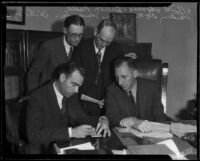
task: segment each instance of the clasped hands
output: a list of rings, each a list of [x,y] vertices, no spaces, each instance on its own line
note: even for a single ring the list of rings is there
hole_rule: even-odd
[[[107,118],[105,117],[103,117],[97,124],[96,128],[95,128],[90,125],[81,125],[76,127],[72,129],[72,137],[79,138],[85,138],[87,136],[91,135],[91,133],[95,132],[97,134],[101,134],[103,130],[103,137],[107,136],[106,135],[110,136],[111,134],[109,127],[109,123]]]
[[[120,121],[120,125],[123,127],[132,128],[134,128],[142,132],[151,132],[152,130],[152,126],[151,122],[150,122],[146,120],[142,120],[138,119],[135,117],[127,117],[129,118],[125,118]]]

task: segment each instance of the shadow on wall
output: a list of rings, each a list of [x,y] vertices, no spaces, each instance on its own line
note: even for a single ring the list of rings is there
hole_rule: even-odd
[[[63,27],[64,25],[62,20],[57,20],[59,21],[56,21],[52,24],[51,29],[51,31],[56,32],[63,32]],[[88,38],[93,36],[94,35],[94,31],[93,27],[89,26],[86,26],[84,36],[84,38]]]
[[[183,120],[191,120],[195,119],[196,121],[197,117],[197,99],[195,98],[193,99],[188,101],[186,107],[184,109],[180,110],[180,111],[176,116],[178,119]]]

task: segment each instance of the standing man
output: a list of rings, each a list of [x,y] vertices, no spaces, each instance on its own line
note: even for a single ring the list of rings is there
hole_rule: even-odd
[[[107,89],[106,97],[105,101],[106,115],[110,122],[111,126],[122,126],[129,127],[131,126],[143,132],[147,132],[151,130],[151,123],[148,121],[172,121],[169,117],[164,114],[164,110],[163,106],[161,102],[161,96],[158,85],[154,82],[150,80],[139,78],[137,78],[137,71],[135,67],[134,60],[128,57],[122,57],[115,60],[114,66],[115,72],[116,82],[113,82]]]
[[[117,31],[116,25],[113,20],[105,19],[99,23],[94,33],[94,37],[82,41],[80,45],[76,49],[72,58],[75,62],[81,63],[86,70],[86,75],[85,80],[83,85],[80,89],[81,99],[83,95],[85,95],[94,98],[101,101],[97,104],[82,100],[83,108],[85,112],[89,115],[100,115],[101,111],[100,107],[104,104],[103,100],[105,95],[105,90],[107,86],[111,83],[113,79],[113,75],[111,75],[112,71],[112,63],[114,59],[118,57],[123,55],[123,50],[119,47],[121,46],[114,41]]]
[[[104,116],[100,117],[89,117],[83,112],[77,95],[79,88],[83,83],[84,79],[84,68],[76,64],[72,63],[64,63],[57,67],[53,76],[55,80],[51,81],[47,84],[40,88],[32,92],[29,101],[29,105],[27,111],[28,114],[27,119],[27,133],[29,144],[36,148],[33,149],[38,148],[37,152],[42,153],[47,153],[49,144],[56,141],[67,141],[71,138],[83,138],[90,135],[96,125],[96,131],[99,135],[102,132],[104,138],[107,134],[110,136],[109,124],[108,119]]]
[[[83,36],[85,25],[83,18],[77,15],[72,15],[68,17],[67,17],[64,22],[64,36],[62,36],[58,38],[46,41],[41,47],[37,55],[37,57],[35,61],[31,67],[28,73],[28,91],[30,92],[35,89],[41,86],[50,80],[52,73],[56,66],[62,63],[70,61],[74,47],[78,46]]]

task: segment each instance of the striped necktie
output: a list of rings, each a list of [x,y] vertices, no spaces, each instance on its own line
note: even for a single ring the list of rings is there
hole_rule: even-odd
[[[64,96],[62,100],[62,105],[61,112],[63,115],[66,111],[66,99],[68,99]]]
[[[95,83],[96,85],[98,82],[98,81],[101,69],[101,49],[99,49],[99,50],[96,54],[98,62],[98,70],[97,77]]]

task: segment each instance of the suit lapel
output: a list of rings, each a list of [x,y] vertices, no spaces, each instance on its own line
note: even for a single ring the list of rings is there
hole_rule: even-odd
[[[50,111],[52,112],[52,115],[58,115],[60,118],[61,113],[57,100],[57,99],[53,86],[53,82],[50,82],[47,87],[47,100],[49,101],[48,105],[49,104]]]
[[[94,43],[94,38],[92,39],[90,39],[89,48],[87,49],[91,50],[87,53],[84,54],[88,55],[87,60],[91,60],[89,61],[90,63],[89,64],[92,70],[96,73],[98,72],[98,62],[95,50]]]
[[[137,80],[137,105],[138,113],[140,118],[144,118],[145,111],[146,107],[145,105],[148,93],[147,92],[146,90],[145,92],[145,88],[141,81],[138,79]]]
[[[68,59],[67,55],[64,45],[63,40],[63,36],[62,36],[59,38],[58,39],[56,47],[57,45],[57,54],[55,54],[55,56],[57,60],[57,62],[62,62],[69,61],[69,57]]]

